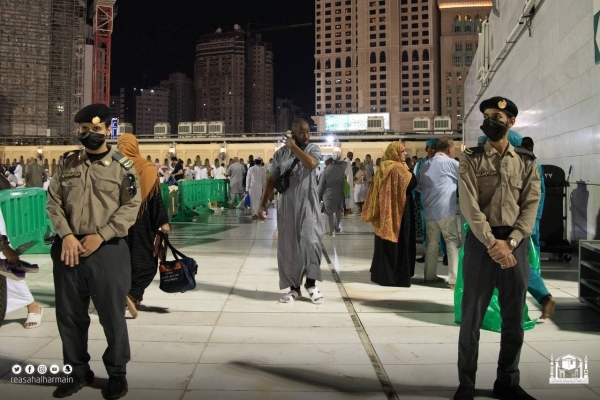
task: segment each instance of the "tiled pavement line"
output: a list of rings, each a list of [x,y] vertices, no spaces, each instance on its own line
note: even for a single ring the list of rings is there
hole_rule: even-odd
[[[331,261],[325,247],[322,251],[331,272],[350,315],[358,335],[371,362],[384,393],[388,399],[399,399],[398,395],[393,386],[375,350],[357,313],[340,277]]]
[[[195,364],[195,366],[189,378],[186,382],[179,400],[183,400],[187,393],[192,390],[188,388],[198,368],[201,364],[201,360],[206,350],[210,343],[215,330],[218,325],[228,301],[229,297],[233,294],[234,290],[243,268],[243,264],[237,273],[235,281],[231,284],[231,288],[229,292],[228,296],[224,303],[214,324],[206,340]],[[250,253],[250,251],[254,245],[256,241],[256,228],[254,231],[254,236],[252,240],[252,246],[250,246],[250,250],[246,254],[246,260]],[[228,216],[226,213],[224,216]]]

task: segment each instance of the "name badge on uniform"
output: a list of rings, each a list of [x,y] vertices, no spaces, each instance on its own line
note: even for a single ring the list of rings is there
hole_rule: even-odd
[[[66,173],[61,175],[62,180],[63,179],[67,179],[77,177],[81,177],[81,172],[72,172],[70,173]]]
[[[477,173],[476,176],[477,178],[481,177],[485,177],[494,176],[498,175],[498,171],[484,171],[486,172]]]

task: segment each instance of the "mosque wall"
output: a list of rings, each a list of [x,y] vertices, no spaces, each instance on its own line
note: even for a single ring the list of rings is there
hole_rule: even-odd
[[[595,38],[594,22],[599,22],[600,0],[537,0],[530,38],[527,27],[491,80],[480,99],[475,96],[481,89],[481,84],[477,79],[477,68],[471,68],[465,86],[465,109],[476,103],[465,124],[465,145],[476,146],[476,137],[482,134],[479,128],[482,122],[479,104],[482,100],[494,96],[505,96],[514,101],[520,110],[514,130],[525,136],[532,137],[535,143],[534,150],[541,164],[559,166],[568,174],[571,167],[570,186],[567,193],[569,211],[567,215],[568,238],[572,240],[583,239],[600,239],[600,158],[600,114],[597,109],[600,104],[600,65],[595,63],[600,55]],[[495,59],[521,16],[525,1],[503,1],[499,3],[499,15],[492,13],[490,19],[492,38],[491,60]]]

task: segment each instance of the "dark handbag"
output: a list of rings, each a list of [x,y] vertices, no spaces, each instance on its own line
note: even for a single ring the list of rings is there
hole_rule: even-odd
[[[293,162],[290,168],[284,173],[278,177],[274,184],[275,191],[276,190],[279,194],[283,193],[289,188],[290,184],[290,177],[293,170],[299,161],[297,157]]]
[[[176,249],[172,245],[164,234],[160,233],[166,245],[171,251],[175,259],[174,261],[161,260],[159,268],[160,280],[159,288],[166,293],[176,293],[185,292],[196,288],[195,276],[197,273],[198,266],[195,260],[186,256]]]

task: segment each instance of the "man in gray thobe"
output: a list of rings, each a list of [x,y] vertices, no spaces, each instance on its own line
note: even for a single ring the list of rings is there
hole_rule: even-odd
[[[230,182],[230,195],[229,204],[231,209],[235,207],[234,203],[236,196],[236,194],[239,195],[239,199],[241,200],[245,191],[243,184],[245,172],[245,168],[237,157],[234,157],[234,162],[229,168],[227,172]]]
[[[47,175],[43,167],[37,162],[35,158],[32,158],[30,163],[27,167],[25,173],[25,186],[29,188],[30,187],[37,187],[42,188],[44,187],[44,183],[47,179]]]
[[[365,158],[365,165],[366,181],[368,185],[372,182],[374,174],[374,169],[371,155],[367,154]]]
[[[265,220],[268,213],[266,204],[278,177],[291,170],[288,189],[279,196],[277,204],[278,250],[277,255],[280,280],[280,289],[290,288],[289,292],[279,300],[284,303],[291,302],[302,295],[300,288],[303,276],[306,275],[305,287],[313,303],[323,303],[323,297],[315,283],[322,280],[321,270],[322,240],[322,232],[316,174],[316,169],[321,159],[319,146],[310,143],[310,127],[306,120],[299,118],[292,123],[292,137],[283,136],[286,144],[275,153],[266,186],[262,197],[258,215],[261,220]]]
[[[347,162],[343,161],[334,161],[331,156],[325,156],[325,161],[326,167],[321,175],[319,186],[319,198],[323,201],[324,213],[328,216],[329,228],[327,235],[331,235],[335,232],[340,232],[340,226],[341,214],[344,208],[344,200],[343,185],[345,177],[345,173],[347,166]],[[335,226],[334,223],[334,212],[336,217]]]

